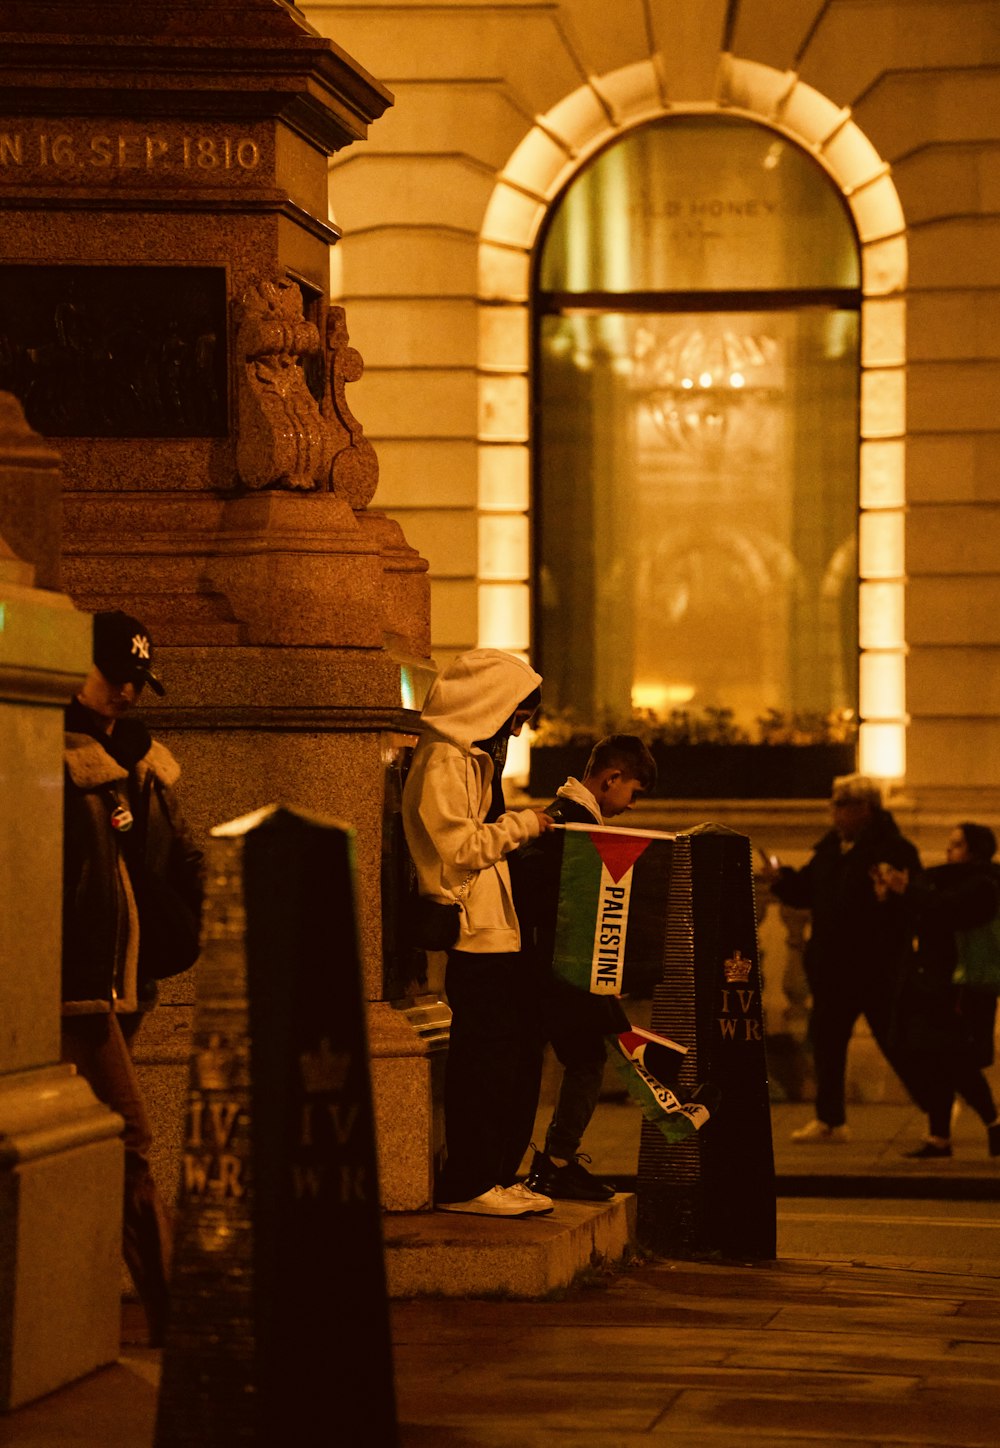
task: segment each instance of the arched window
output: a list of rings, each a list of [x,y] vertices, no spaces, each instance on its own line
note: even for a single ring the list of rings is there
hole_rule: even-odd
[[[536,257],[535,362],[535,640],[549,707],[570,710],[588,725],[623,724],[635,712],[727,710],[748,733],[771,709],[815,724],[857,708],[859,246],[843,197],[817,162],[782,135],[747,119],[705,114],[664,118],[631,131],[601,152],[571,183],[551,211]]]

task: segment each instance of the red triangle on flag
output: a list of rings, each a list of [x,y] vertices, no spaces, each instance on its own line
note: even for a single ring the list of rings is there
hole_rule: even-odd
[[[648,837],[634,836],[617,832],[613,834],[595,831],[588,834],[612,880],[616,883],[632,868],[651,842]]]

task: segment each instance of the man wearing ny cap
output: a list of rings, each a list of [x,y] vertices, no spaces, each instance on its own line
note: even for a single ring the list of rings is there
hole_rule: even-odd
[[[165,687],[153,671],[153,644],[143,623],[119,610],[95,614],[93,667],[66,712],[62,984],[62,1050],[100,1098],[124,1117],[125,1171],[123,1254],[146,1312],[151,1343],[163,1341],[171,1226],[148,1169],[151,1134],[129,1048],[144,1012],[155,1003],[157,980],[186,969],[197,959],[202,896],[201,857],[184,826],[174,790],[181,769],[132,711],[146,685],[162,696]]]

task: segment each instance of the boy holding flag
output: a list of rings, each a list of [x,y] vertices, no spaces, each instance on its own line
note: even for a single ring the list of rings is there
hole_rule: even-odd
[[[632,1079],[629,1086],[655,1113],[664,1109],[664,1101],[655,1097],[663,1079],[674,1077],[685,1052],[670,1042],[634,1031],[618,997],[619,971],[609,991],[600,993],[588,982],[569,983],[552,968],[560,926],[563,852],[551,837],[520,850],[511,859],[516,906],[525,937],[525,947],[535,954],[539,983],[539,1004],[542,1028],[564,1070],[557,1101],[542,1150],[535,1152],[526,1185],[550,1198],[606,1202],[615,1192],[586,1169],[580,1151],[581,1140],[596,1108],[602,1082],[608,1038],[617,1038],[617,1046],[640,1078],[647,1076],[638,1094]],[[592,750],[582,781],[569,777],[546,812],[557,824],[600,827],[625,812],[656,783],[656,765],[647,747],[636,735],[616,734],[602,739]],[[607,938],[609,957],[617,940],[625,941],[621,905],[625,887],[613,887],[609,908],[619,911],[615,921],[599,927],[598,941]]]

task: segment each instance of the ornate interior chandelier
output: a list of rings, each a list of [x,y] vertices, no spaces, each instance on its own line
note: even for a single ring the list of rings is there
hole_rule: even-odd
[[[708,336],[699,326],[666,335],[659,329],[644,323],[636,327],[632,352],[632,384],[643,395],[642,403],[663,439],[674,449],[701,453],[721,447],[730,432],[735,417],[746,410],[748,400],[764,401],[776,394],[775,365],[780,361],[778,342],[767,334],[737,333],[728,329]]]

